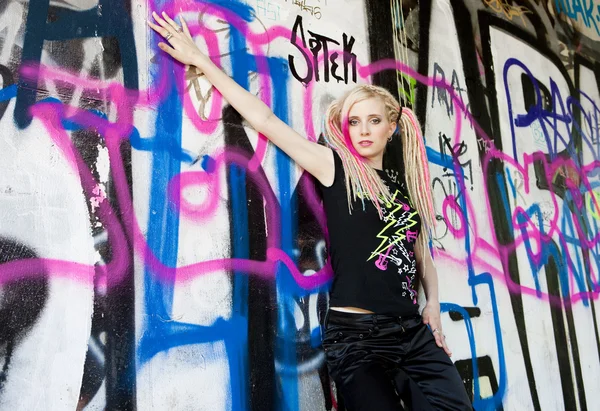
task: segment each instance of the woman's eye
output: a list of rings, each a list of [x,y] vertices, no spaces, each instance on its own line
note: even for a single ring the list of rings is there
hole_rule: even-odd
[[[373,118],[375,119],[372,119],[372,121],[374,124],[378,124],[382,121],[381,120],[377,118]]]
[[[356,120],[350,120],[349,124],[353,126],[357,125],[358,123],[358,121]]]

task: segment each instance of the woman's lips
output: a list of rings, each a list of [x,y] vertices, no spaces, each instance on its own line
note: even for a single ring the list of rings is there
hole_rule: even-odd
[[[373,142],[372,141],[364,140],[365,141],[361,141],[360,140],[359,145],[363,147],[367,147],[373,144]]]

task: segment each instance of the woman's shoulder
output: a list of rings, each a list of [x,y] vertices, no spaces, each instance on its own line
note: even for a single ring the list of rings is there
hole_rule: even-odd
[[[334,178],[332,183],[329,187],[321,184],[319,184],[322,188],[327,189],[335,188],[339,186],[339,181],[343,181],[345,176],[344,166],[342,160],[340,156],[334,148],[328,147],[332,152],[334,167]]]

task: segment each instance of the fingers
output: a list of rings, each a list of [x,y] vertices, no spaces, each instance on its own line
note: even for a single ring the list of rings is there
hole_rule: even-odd
[[[187,25],[186,21],[180,15],[179,20],[184,32],[189,39],[192,40],[192,37],[188,26]]]
[[[152,15],[155,20],[159,25],[154,24],[149,21],[148,20],[148,24],[156,31],[168,41],[171,43],[171,39],[179,34],[184,33],[183,29],[176,24],[166,13],[167,12],[162,12],[164,19],[159,16],[156,12],[153,12]],[[166,51],[171,55],[174,50],[170,47],[163,43],[163,45],[159,44],[160,48]]]
[[[174,53],[175,51],[176,50],[168,45],[168,44],[161,42],[157,44],[159,48],[164,51],[168,54],[175,58]]]
[[[167,13],[163,11],[162,14],[162,15],[165,20],[177,34],[183,32],[182,28],[174,21],[169,17]]]
[[[447,345],[445,336],[442,332],[440,328],[434,328],[432,332],[433,333],[436,344],[437,345],[445,351],[448,356],[450,356],[453,354]]]
[[[148,22],[156,31],[164,37],[168,37],[169,42],[172,37],[175,37],[179,34],[183,34],[189,39],[193,41],[189,28],[185,22],[182,17],[178,17],[181,23],[181,26],[176,23],[173,19],[171,19],[167,13],[163,11],[162,13],[162,18],[155,12],[152,13],[153,17],[160,26]],[[159,30],[156,28],[158,27],[162,28]]]
[[[443,340],[443,348],[447,355],[450,357],[452,356],[452,352],[451,351],[447,345],[445,336],[443,335],[442,334]]]
[[[441,332],[440,332],[437,328],[435,333],[434,331],[434,337],[437,345],[441,348],[443,348],[443,344],[444,344],[443,340],[443,336]]]
[[[165,39],[166,41],[158,44],[159,48],[167,53],[178,61],[184,64],[189,64],[194,61],[196,57],[202,57],[204,56],[195,44],[188,27],[184,20],[180,16],[181,26],[179,26],[166,12],[162,12],[162,18],[157,12],[152,12],[152,16],[155,22],[147,21],[148,25]]]
[[[165,37],[170,33],[166,29],[160,26],[153,23],[148,20],[147,23],[150,27],[163,37]]]
[[[171,32],[173,31],[172,27],[155,12],[153,10],[152,15],[156,22],[166,30],[169,32]]]
[[[453,356],[452,355],[452,353],[450,349],[446,346],[445,345],[444,350],[449,357]]]

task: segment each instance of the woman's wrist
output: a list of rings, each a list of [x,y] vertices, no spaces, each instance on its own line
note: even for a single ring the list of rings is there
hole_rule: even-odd
[[[204,70],[207,66],[207,65],[212,63],[212,62],[209,57],[201,53],[197,53],[192,59],[193,63],[192,65],[193,65],[200,69],[200,70]]]
[[[439,300],[437,297],[433,298],[427,297],[426,300],[426,304],[429,306],[440,306]]]

